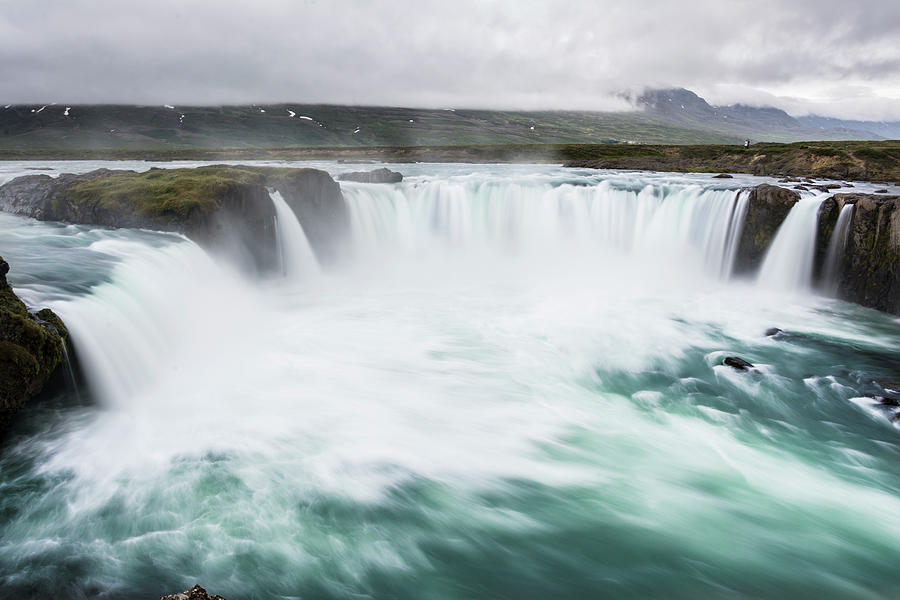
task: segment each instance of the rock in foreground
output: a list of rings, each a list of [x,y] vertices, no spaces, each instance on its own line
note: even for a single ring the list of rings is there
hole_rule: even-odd
[[[216,595],[210,596],[205,589],[198,585],[195,585],[192,589],[180,593],[162,596],[160,600],[225,600],[222,596]]]
[[[30,313],[25,305],[16,295],[5,278],[10,266],[0,256],[0,437],[4,434],[12,416],[23,408],[27,402],[40,392],[54,373],[65,361],[64,347],[68,342],[68,332],[59,317],[49,309],[43,309],[34,314]]]

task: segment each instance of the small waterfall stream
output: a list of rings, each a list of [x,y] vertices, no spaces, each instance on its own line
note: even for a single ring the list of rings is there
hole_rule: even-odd
[[[321,269],[300,222],[293,211],[277,190],[271,190],[269,193],[276,211],[278,243],[281,256],[283,274],[290,280],[298,280],[318,275]]]
[[[828,247],[825,259],[822,285],[825,292],[834,295],[837,291],[842,270],[845,250],[852,220],[855,204],[845,204],[842,208],[837,219]]]
[[[822,202],[832,194],[826,193],[807,198],[802,198],[795,204],[778,230],[765,258],[758,277],[759,284],[768,288],[790,291],[805,291],[811,288],[818,217],[818,212]]]

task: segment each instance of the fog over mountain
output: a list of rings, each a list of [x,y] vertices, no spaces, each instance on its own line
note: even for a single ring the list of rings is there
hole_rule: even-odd
[[[900,3],[866,0],[850,3],[826,0],[716,2],[704,0],[689,3],[659,0],[631,3],[576,0],[564,3],[522,0],[436,2],[395,0],[263,0],[253,3],[159,0],[47,0],[41,3],[5,2],[0,5],[0,78],[4,83],[0,100],[5,103],[240,104],[281,102],[534,110],[539,109],[630,110],[635,107],[620,95],[623,90],[637,97],[646,89],[681,87],[692,89],[716,105],[735,104],[778,107],[795,116],[813,114],[852,120],[900,120],[900,47],[895,40],[900,21]]]

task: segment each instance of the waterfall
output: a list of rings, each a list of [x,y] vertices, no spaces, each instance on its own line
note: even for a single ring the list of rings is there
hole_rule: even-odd
[[[840,212],[828,246],[825,260],[823,276],[823,287],[826,292],[834,295],[837,291],[842,268],[845,250],[855,204],[845,204]]]
[[[67,344],[65,341],[61,341],[61,348],[65,364],[73,392],[80,402],[81,400],[78,384],[67,348]]]
[[[270,190],[270,196],[276,211],[277,234],[283,274],[289,279],[296,280],[320,274],[320,266],[310,245],[303,229],[296,215],[277,190]]]
[[[720,276],[725,279],[729,278],[732,273],[734,263],[737,253],[745,219],[749,206],[749,199],[750,195],[749,191],[743,190],[738,196],[726,231],[725,250],[724,258],[720,271]]]
[[[793,206],[777,232],[764,260],[758,279],[762,286],[777,289],[793,291],[801,291],[809,289],[811,285],[818,221],[818,213],[821,203],[831,195],[827,193],[801,199]]]
[[[616,255],[651,262],[665,259],[721,279],[729,277],[748,204],[747,195],[734,190],[715,190],[694,186],[647,185],[639,189],[619,188],[606,181],[591,186],[444,180],[387,187],[367,184],[344,185],[343,191],[350,209],[355,242],[359,255],[402,254],[420,256],[449,251],[513,254],[527,258],[563,251],[597,256]]]
[[[52,307],[66,323],[87,379],[93,391],[108,406],[131,405],[142,395],[155,389],[165,381],[204,381],[204,369],[228,369],[226,360],[220,355],[235,337],[247,339],[249,334],[240,332],[259,310],[246,286],[233,274],[221,267],[193,242],[176,238],[174,243],[155,247],[136,241],[105,240],[91,245],[91,249],[119,259],[108,281],[92,288],[91,294],[56,303]]]

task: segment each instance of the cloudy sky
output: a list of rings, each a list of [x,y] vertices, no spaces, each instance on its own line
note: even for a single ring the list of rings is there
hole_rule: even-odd
[[[796,115],[815,113],[846,118],[900,120],[900,1],[894,0],[567,0],[563,1],[515,0],[260,0],[240,2],[227,0],[0,0],[0,102],[141,103],[199,104],[293,102],[447,107],[620,109],[626,107],[615,93],[647,87],[688,87],[714,103],[745,103],[779,106]]]

